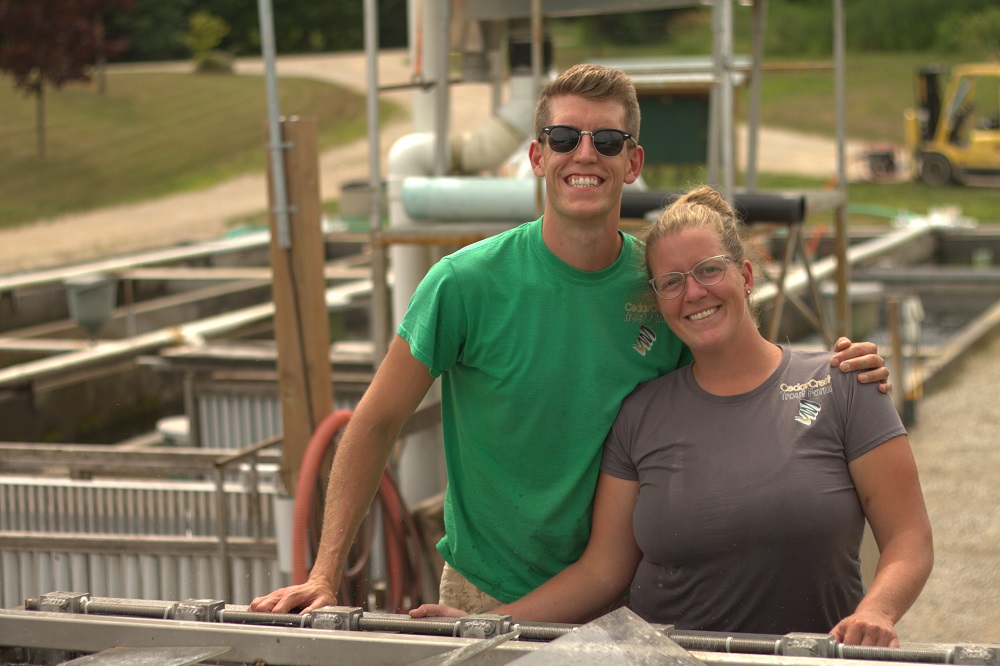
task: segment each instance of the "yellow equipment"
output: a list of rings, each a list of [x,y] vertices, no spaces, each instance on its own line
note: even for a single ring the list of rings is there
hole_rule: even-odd
[[[938,86],[944,71],[934,66],[918,70],[916,86],[917,108],[904,112],[906,143],[912,155],[915,173],[923,182],[933,185],[942,185],[952,182],[963,184],[978,184],[984,177],[995,178],[1000,176],[1000,63],[982,63],[957,66],[952,69],[942,98]]]

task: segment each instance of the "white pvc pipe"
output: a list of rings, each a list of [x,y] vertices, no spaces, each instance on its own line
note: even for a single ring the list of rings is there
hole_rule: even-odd
[[[447,135],[449,74],[447,67],[450,48],[446,21],[439,20],[450,13],[450,0],[409,0],[410,15],[417,17],[411,48],[412,60],[423,68],[420,74],[425,81],[434,81],[438,85],[414,92],[413,117],[416,134],[403,137],[393,145],[388,156],[387,175],[388,214],[391,228],[412,223],[401,206],[401,180],[409,175],[442,175],[448,171],[450,158]],[[407,437],[401,451],[397,474],[402,498],[410,507],[427,498],[426,485],[431,484],[436,492],[445,485],[445,479],[437,475],[443,455],[439,425]],[[393,274],[392,317],[394,328],[401,321],[414,290],[431,265],[431,255],[427,246],[395,244],[388,249],[389,261]],[[436,400],[440,392],[436,381],[424,400]]]
[[[530,76],[512,77],[510,84],[511,99],[501,107],[492,119],[475,131],[451,135],[453,170],[462,173],[476,173],[494,169],[518,150],[533,131],[534,89]],[[411,216],[404,204],[404,182],[411,177],[430,177],[436,174],[435,156],[436,138],[428,132],[417,132],[403,137],[393,144],[388,155],[387,195],[390,226],[397,227],[412,224],[416,216]],[[393,275],[393,288],[392,309],[394,322],[398,324],[404,314],[414,290],[431,265],[431,256],[426,248],[401,245],[396,245],[389,250]],[[532,189],[531,205],[526,214],[518,213],[515,219],[529,220],[537,216]],[[489,218],[497,219],[497,213],[478,202],[476,208]],[[450,213],[469,212],[468,199]]]
[[[411,218],[419,220],[460,221],[526,221],[537,217],[536,192],[538,185],[534,179],[497,178],[485,177],[458,177],[444,178],[410,177],[403,180],[401,202],[406,214]],[[468,206],[469,201],[475,201],[475,206]]]
[[[387,196],[390,227],[413,225],[415,218],[409,214],[403,200],[405,183],[411,178],[443,177],[447,173],[476,173],[494,169],[515,152],[532,132],[536,87],[530,76],[511,80],[511,101],[502,106],[490,121],[476,131],[448,136],[447,126],[449,107],[447,63],[450,50],[448,28],[452,0],[424,0],[423,6],[410,0],[410,15],[418,17],[411,39],[413,61],[422,63],[424,80],[437,82],[433,93],[417,91],[414,98],[414,125],[416,132],[397,141],[389,152],[387,170]],[[398,473],[401,496],[411,506],[439,492],[445,482],[440,426],[409,436],[400,454]],[[417,285],[440,255],[427,246],[395,244],[388,250],[393,274],[392,307],[394,326],[401,322]],[[515,188],[527,183],[531,186],[530,208],[513,211],[499,217],[527,220],[536,217],[533,181],[516,182]],[[479,202],[472,208],[466,199],[452,206],[452,214],[477,209],[497,219],[497,211]],[[427,400],[437,399],[439,389],[436,383],[428,393]]]
[[[494,116],[477,131],[459,135],[453,142],[453,172],[462,173],[477,173],[493,169],[505,158],[509,156],[523,141],[525,135],[518,129],[498,116]]]
[[[282,495],[274,494],[272,499],[275,535],[275,542],[277,546],[277,559],[278,567],[283,576],[290,576],[292,557],[291,550],[294,497],[290,495]],[[281,584],[287,584],[283,580]]]
[[[429,133],[417,133],[404,136],[392,145],[388,157],[387,196],[390,227],[411,225],[413,221],[407,214],[402,204],[402,188],[405,177],[414,175],[427,176],[433,173],[434,136]],[[417,285],[430,267],[429,256],[426,246],[396,245],[390,247],[389,254],[393,277],[392,310],[394,326],[398,325],[406,311],[410,299]]]
[[[521,76],[510,78],[510,101],[502,105],[488,122],[476,130],[452,136],[453,172],[472,174],[494,169],[504,160],[511,156],[533,132],[533,114],[535,102],[531,77]]]

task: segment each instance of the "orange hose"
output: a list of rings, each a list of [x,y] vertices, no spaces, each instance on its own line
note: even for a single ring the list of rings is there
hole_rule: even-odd
[[[810,237],[806,247],[806,254],[809,259],[815,258],[818,248],[824,237],[826,230],[825,225],[818,225],[814,228],[814,232]]]
[[[407,532],[420,539],[420,534],[405,505],[392,475],[386,469],[380,481],[379,494],[382,509],[388,576],[388,607],[394,612],[404,612],[407,604],[416,604],[419,600],[419,566],[412,561],[407,541]],[[294,501],[292,535],[292,584],[304,583],[308,576],[309,529],[314,503],[314,493],[321,466],[328,449],[334,442],[339,431],[346,426],[353,414],[350,410],[338,410],[326,416],[311,437],[301,464]],[[343,597],[343,592],[338,589],[338,595]]]
[[[308,576],[307,557],[308,549],[309,523],[312,510],[314,491],[322,462],[328,448],[334,441],[335,436],[347,423],[352,415],[351,410],[336,410],[327,415],[316,429],[311,437],[301,464],[294,498],[292,536],[292,583],[297,585],[306,582]]]
[[[402,498],[395,480],[387,469],[383,476],[380,488],[380,497],[382,502],[386,540],[387,560],[389,567],[389,599],[388,608],[394,612],[405,612],[408,605],[419,605],[422,596],[421,583],[422,554],[425,543],[422,533]]]
[[[405,611],[404,601],[405,589],[404,582],[407,578],[407,551],[402,522],[400,518],[400,501],[394,485],[387,471],[382,477],[380,485],[380,496],[383,513],[383,523],[385,539],[386,563],[388,571],[387,600],[387,608],[392,612],[397,613]]]

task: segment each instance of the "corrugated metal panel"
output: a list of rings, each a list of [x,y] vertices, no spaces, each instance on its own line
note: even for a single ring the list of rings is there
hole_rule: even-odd
[[[214,481],[174,480],[167,481],[44,479],[33,477],[0,477],[0,532],[42,533],[141,540],[143,536],[214,537],[218,534],[216,492]],[[107,547],[94,549],[99,552],[81,552],[81,548],[62,550],[55,543],[53,548],[0,550],[0,599],[6,608],[21,605],[25,598],[55,590],[88,592],[97,596],[150,599],[223,598],[223,566],[214,546],[201,555],[109,553]],[[196,395],[201,447],[237,451],[281,434],[281,407],[273,386],[257,384],[212,386]],[[228,536],[274,538],[272,470],[260,470],[259,532],[254,533],[252,497],[244,480],[248,474],[234,473],[227,476],[226,491]],[[275,557],[233,557],[229,560],[233,594],[230,603],[248,603],[255,596],[287,583],[280,571]],[[336,399],[335,409],[355,409],[357,397]]]
[[[202,447],[225,449],[240,449],[281,434],[282,430],[281,404],[272,386],[254,386],[247,383],[233,386],[213,386],[209,389],[201,388],[197,396],[197,404],[200,442]],[[335,397],[334,409],[355,409],[357,402],[357,397],[343,398]]]
[[[239,449],[281,434],[282,430],[280,404],[275,394],[263,393],[259,391],[234,391],[199,393],[198,402],[201,446],[224,449]]]
[[[0,532],[47,532],[95,534],[217,535],[216,484],[202,481],[79,480],[8,476],[0,478]],[[227,483],[225,487],[228,518],[227,532],[232,536],[253,536],[251,496],[243,484]],[[274,535],[272,504],[273,486],[265,480],[260,493],[260,536],[269,537]]]
[[[214,537],[218,535],[216,485],[206,481],[85,480],[8,476],[0,478],[0,533],[45,534],[93,537],[108,536],[102,543],[120,543],[124,540],[142,540],[143,536]],[[57,543],[52,548],[0,550],[0,597],[5,608],[20,606],[28,597],[54,590],[89,592],[94,595],[118,596],[150,599],[223,598],[222,566],[216,545],[205,546],[204,555],[192,555],[108,553],[108,546],[92,549],[99,552],[79,552],[87,548],[61,549]],[[255,535],[251,494],[243,484],[232,482],[225,484],[229,537],[273,537],[275,532],[273,513],[273,484],[264,479],[259,497],[259,528]],[[248,603],[253,597],[285,583],[279,572],[276,552],[273,557],[233,557],[230,561],[233,589],[232,603]]]
[[[53,550],[0,551],[0,597],[4,608],[14,608],[22,605],[25,599],[56,590],[60,591],[89,592],[93,595],[154,600],[163,599],[224,598],[224,591],[221,560],[218,556],[82,553]],[[234,598],[229,603],[248,604],[252,599],[286,583],[286,578],[279,570],[276,558],[249,558],[235,557],[230,559]]]

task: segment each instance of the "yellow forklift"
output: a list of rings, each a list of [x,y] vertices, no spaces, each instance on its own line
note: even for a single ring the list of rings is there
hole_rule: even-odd
[[[942,98],[941,85],[945,70],[935,67],[922,68],[917,72],[916,87],[917,108],[905,110],[905,136],[916,177],[929,185],[956,183],[970,185],[995,185],[1000,177],[1000,63],[981,63],[955,66],[947,78]]]

